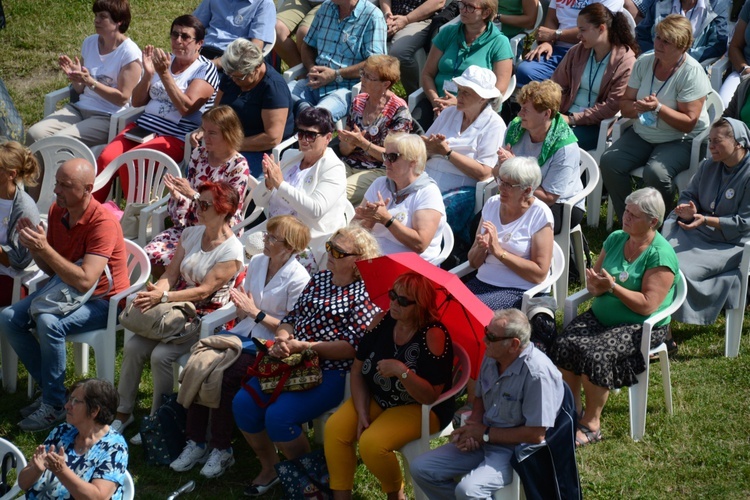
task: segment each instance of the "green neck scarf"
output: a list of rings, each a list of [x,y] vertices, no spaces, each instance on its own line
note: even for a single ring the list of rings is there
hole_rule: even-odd
[[[560,113],[558,112],[552,120],[551,126],[543,142],[541,152],[538,158],[538,166],[543,166],[550,157],[557,151],[567,145],[577,142],[577,138]],[[508,127],[506,135],[506,143],[514,147],[521,139],[526,130],[521,125],[521,121],[520,117],[516,117]]]

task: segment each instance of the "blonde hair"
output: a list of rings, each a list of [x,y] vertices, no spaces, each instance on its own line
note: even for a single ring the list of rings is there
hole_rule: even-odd
[[[397,58],[389,55],[372,55],[365,60],[363,69],[367,71],[371,71],[377,74],[382,81],[389,81],[393,85],[400,80],[400,63]]]
[[[484,18],[484,21],[487,22],[494,20],[497,15],[498,11],[498,2],[493,0],[479,0],[483,10],[488,10],[490,14]]]
[[[686,17],[679,14],[670,14],[661,21],[655,28],[656,35],[666,42],[673,45],[684,53],[692,46],[694,40],[693,35],[691,22]]]
[[[294,254],[298,254],[307,248],[310,242],[311,236],[309,228],[292,215],[281,215],[270,218],[267,223],[267,231],[277,233],[281,235],[284,243],[287,247],[291,248]]]
[[[34,154],[27,148],[15,141],[8,141],[0,145],[0,168],[6,171],[14,171],[17,173],[16,184],[20,179],[26,187],[37,185],[40,172],[40,166]]]
[[[543,81],[533,81],[524,86],[520,91],[518,98],[519,103],[531,102],[537,112],[542,112],[548,110],[552,110],[552,116],[556,115],[560,108],[562,97],[562,90],[560,85],[550,80]]]
[[[354,247],[354,253],[359,254],[359,260],[368,260],[376,258],[383,254],[378,243],[374,236],[366,229],[354,221],[348,225],[338,229],[330,238],[332,240],[338,236],[351,240]],[[355,265],[355,274],[358,279],[362,279],[358,269]]]
[[[220,130],[222,137],[230,146],[235,151],[239,151],[241,147],[244,136],[244,130],[237,114],[230,106],[224,105],[220,105],[206,111],[202,116],[202,121],[211,123],[217,126]]]
[[[402,157],[411,162],[416,162],[414,169],[415,174],[419,175],[424,171],[427,159],[426,147],[422,138],[415,134],[403,133],[389,133],[384,142],[384,147],[390,145],[394,145]]]

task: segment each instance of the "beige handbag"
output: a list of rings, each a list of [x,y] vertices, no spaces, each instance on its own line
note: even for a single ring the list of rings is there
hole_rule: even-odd
[[[173,302],[161,303],[143,312],[131,302],[120,315],[119,319],[122,326],[140,336],[165,343],[181,344],[196,339],[200,328],[200,319],[196,314],[195,305],[191,302]]]
[[[122,229],[124,238],[129,239],[136,239],[139,234],[139,230],[140,218],[142,209],[150,205],[149,203],[131,203],[126,205],[120,222]]]

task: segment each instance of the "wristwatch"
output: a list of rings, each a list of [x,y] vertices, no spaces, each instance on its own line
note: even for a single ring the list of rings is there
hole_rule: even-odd
[[[168,301],[168,291],[163,291],[162,294],[160,301],[162,303],[167,303]]]
[[[336,83],[340,83],[343,82],[343,78],[340,72],[340,70],[335,70],[335,81]]]
[[[449,149],[445,156],[446,159],[450,159],[451,155],[452,155],[453,151],[452,149]]]
[[[482,438],[485,443],[489,443],[490,441],[490,435],[489,437],[490,430],[490,426],[487,426],[485,430]]]
[[[254,320],[254,321],[256,324],[262,322],[266,315],[267,314],[262,311],[259,311]]]
[[[196,202],[198,202],[200,198],[200,193],[199,193],[196,191],[192,197],[192,199]]]
[[[405,380],[407,378],[410,371],[411,370],[407,367],[406,371],[404,371],[401,375],[401,379]]]
[[[563,33],[564,32],[560,29],[559,29],[555,31],[556,41],[560,39]]]

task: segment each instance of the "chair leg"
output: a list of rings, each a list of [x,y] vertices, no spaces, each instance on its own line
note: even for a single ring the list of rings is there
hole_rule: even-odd
[[[8,393],[15,393],[17,389],[18,367],[18,356],[8,342],[5,336],[0,336],[0,354],[2,365],[3,388]]]
[[[608,231],[611,231],[613,226],[613,217],[614,211],[612,202],[611,197],[608,197],[607,210],[607,224],[606,226]]]
[[[579,225],[571,231],[571,243],[573,250],[573,254],[575,255],[576,263],[579,267],[578,270],[579,278],[585,289],[586,281],[586,275],[585,271],[586,265],[586,258],[584,249],[582,228]]]
[[[648,395],[649,367],[647,362],[645,371],[637,376],[637,383],[629,387],[630,407],[630,417],[631,437],[634,441],[638,441],[645,435],[645,428],[647,404]]]
[[[590,227],[598,227],[600,217],[601,201],[603,189],[603,181],[600,175],[599,181],[592,192],[587,198],[586,206],[587,208],[587,225]]]
[[[725,310],[726,317],[725,338],[725,356],[733,358],[738,356],[740,344],[742,325],[744,317],[743,313],[745,308],[743,307],[737,309]],[[744,301],[741,301],[741,305],[744,305]]]
[[[27,380],[27,395],[28,399],[32,399],[34,394],[34,380],[30,374],[29,373]]]
[[[89,369],[88,363],[89,357],[89,348],[88,344],[78,343],[74,343],[74,357],[75,373],[77,377],[83,377],[88,375]]]
[[[673,415],[673,408],[671,384],[670,361],[669,363],[668,353],[665,348],[659,352],[659,357],[662,375],[662,379],[665,398],[666,408],[670,415]]]

